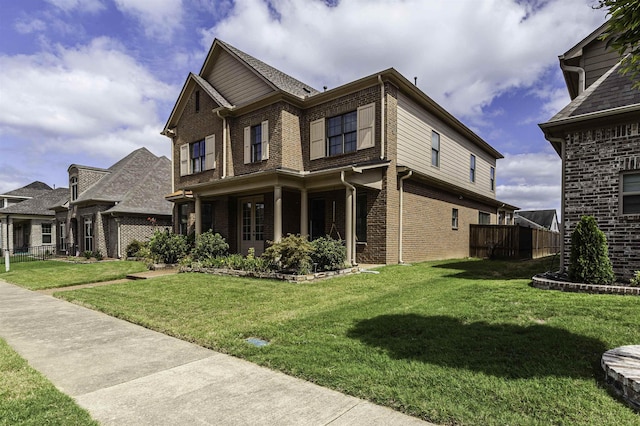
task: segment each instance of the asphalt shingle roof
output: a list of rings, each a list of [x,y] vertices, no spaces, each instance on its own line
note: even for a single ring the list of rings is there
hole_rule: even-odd
[[[552,122],[570,118],[636,104],[640,104],[640,90],[633,88],[634,81],[631,77],[620,72],[620,61],[600,78],[590,86],[581,94],[574,99],[564,108],[553,117],[549,122]]]
[[[14,190],[8,192],[4,194],[0,194],[0,198],[3,195],[13,196],[20,197],[34,197],[39,195],[46,191],[50,191],[53,189],[48,185],[39,181],[35,181],[21,188]]]
[[[554,221],[554,217],[556,217],[556,210],[536,210],[532,211],[516,211],[516,223],[518,223],[518,216],[526,219],[547,229],[551,229]]]
[[[164,195],[171,192],[171,162],[165,157],[157,157],[145,148],[140,148],[119,161],[108,169],[108,173],[92,186],[81,194],[72,204],[98,202],[115,203],[109,212],[171,215],[172,209],[172,204],[164,199]]]
[[[69,197],[69,188],[58,188],[47,191],[40,191],[40,194],[30,199],[11,205],[0,210],[0,214],[18,214],[25,215],[48,216],[53,216],[56,214],[49,208],[63,197]]]
[[[225,47],[272,84],[278,89],[298,97],[303,98],[321,93],[310,86],[263,62],[218,39],[217,41]]]

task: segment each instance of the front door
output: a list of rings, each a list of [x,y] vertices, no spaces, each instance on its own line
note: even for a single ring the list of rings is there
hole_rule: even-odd
[[[264,228],[265,206],[264,201],[262,196],[258,197],[245,198],[240,200],[240,221],[241,227],[240,231],[241,251],[242,255],[247,255],[249,248],[254,248],[256,256],[260,256],[264,250]]]

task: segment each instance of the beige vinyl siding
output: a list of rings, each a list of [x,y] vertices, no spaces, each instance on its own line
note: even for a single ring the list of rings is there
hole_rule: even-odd
[[[611,49],[606,49],[606,44],[604,41],[596,40],[583,49],[583,56],[581,60],[581,65],[585,71],[585,82],[587,88],[603,75],[614,65],[621,59],[618,53]]]
[[[398,146],[398,165],[407,166],[421,173],[428,175],[491,198],[495,198],[495,192],[490,189],[490,168],[495,166],[495,158],[481,149],[435,117],[423,109],[403,94],[399,94],[398,99],[397,128]],[[440,134],[440,167],[431,166],[431,141],[432,129]],[[476,176],[475,183],[470,182],[470,154],[476,155]]]
[[[255,74],[251,70],[231,56],[228,52],[222,51],[216,61],[213,70],[204,78],[214,87],[233,105],[241,105],[273,91],[268,84]]]

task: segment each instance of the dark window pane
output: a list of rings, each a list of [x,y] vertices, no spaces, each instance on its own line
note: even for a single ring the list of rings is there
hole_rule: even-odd
[[[351,152],[356,151],[357,145],[356,138],[357,140],[357,134],[356,132],[352,132],[350,133],[346,133],[344,136],[344,152]]]
[[[328,137],[339,135],[342,133],[342,116],[336,116],[338,117],[333,117],[328,119],[328,126],[327,133]]]
[[[640,214],[640,195],[628,195],[623,197],[623,214]]]
[[[348,113],[344,115],[344,127],[343,131],[346,133],[349,132],[355,132],[357,129],[357,115],[355,111],[354,112]]]
[[[640,192],[640,174],[629,174],[627,175],[623,175],[623,192]]]

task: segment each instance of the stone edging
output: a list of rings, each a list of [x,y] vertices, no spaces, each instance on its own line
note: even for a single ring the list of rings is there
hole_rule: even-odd
[[[598,294],[634,295],[636,296],[640,296],[640,287],[635,287],[615,285],[599,285],[569,282],[552,280],[548,278],[544,278],[539,276],[533,276],[531,285],[534,287],[545,290],[557,290],[569,292],[580,292]]]
[[[640,346],[637,345],[619,347],[608,351],[603,354],[601,361],[601,365],[606,375],[606,381],[614,392],[620,396],[636,411],[640,411]]]
[[[301,275],[288,274],[271,272],[262,272],[238,270],[215,268],[204,268],[182,267],[179,272],[192,272],[241,277],[246,277],[272,279],[297,283],[306,282],[311,282],[316,280],[360,273],[361,269],[357,267],[350,268],[334,271],[319,272],[311,274]]]

